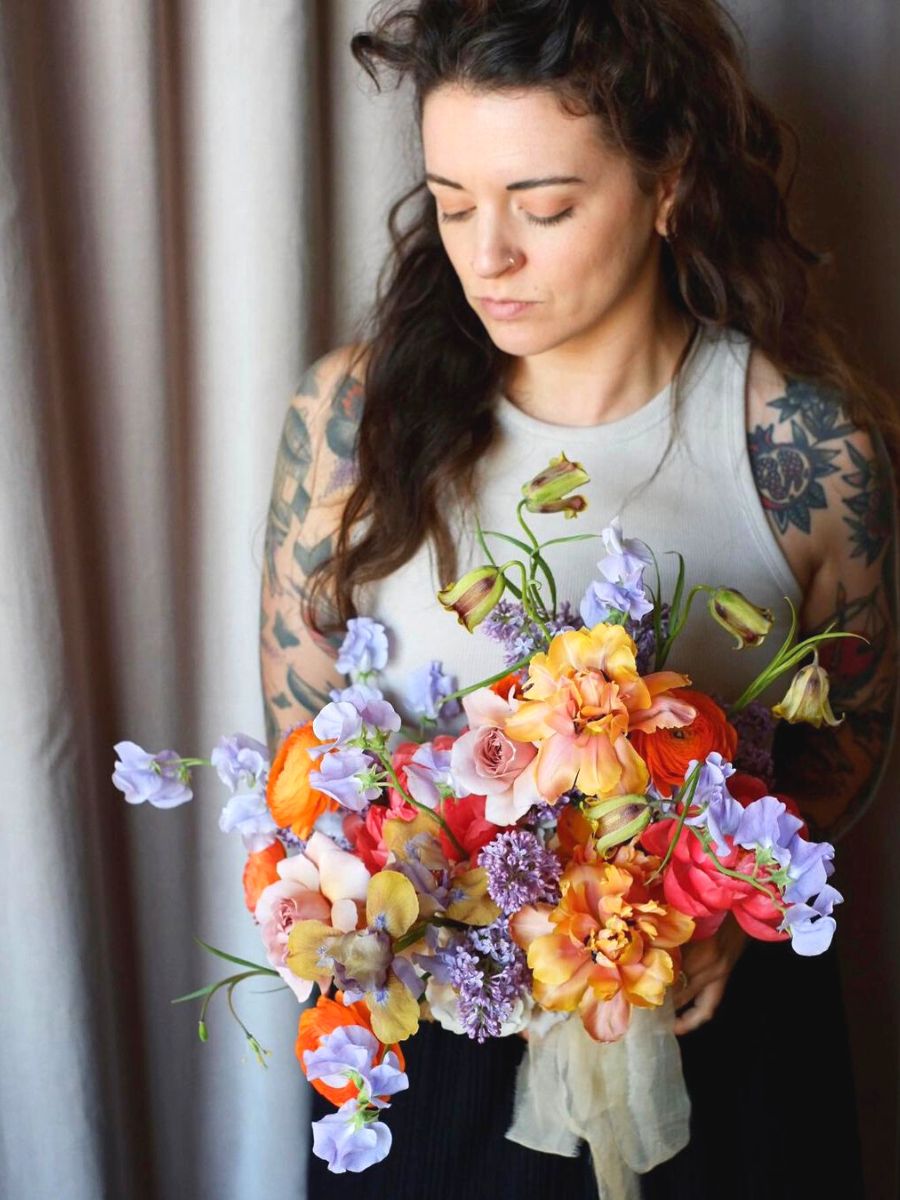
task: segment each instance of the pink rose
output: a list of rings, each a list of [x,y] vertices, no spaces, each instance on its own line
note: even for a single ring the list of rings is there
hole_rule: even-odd
[[[487,688],[481,688],[462,700],[469,720],[469,730],[457,739],[451,751],[451,772],[456,782],[471,793],[486,796],[485,818],[496,825],[512,825],[533,805],[544,800],[537,788],[535,773],[536,747],[530,743],[514,741],[507,737],[503,728],[506,720],[520,705],[511,693],[506,700]]]

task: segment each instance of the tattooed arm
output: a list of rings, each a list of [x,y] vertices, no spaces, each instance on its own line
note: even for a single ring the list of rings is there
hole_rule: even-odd
[[[329,700],[328,690],[342,683],[333,666],[339,638],[322,638],[305,623],[302,606],[313,569],[331,555],[344,501],[353,482],[355,440],[362,403],[362,385],[353,372],[359,348],[346,346],[323,357],[308,370],[287,412],[277,456],[266,533],[261,599],[260,653],[267,735],[273,753],[282,732],[313,716]]]
[[[867,640],[848,639],[824,644],[818,657],[831,676],[831,701],[835,714],[845,718],[836,728],[780,724],[776,742],[777,786],[795,797],[814,832],[831,838],[849,828],[876,790],[890,748],[896,709],[897,663],[897,596],[895,574],[894,488],[890,469],[879,441],[849,421],[838,403],[812,386],[779,378],[768,363],[756,361],[750,372],[748,443],[758,490],[777,537],[805,592],[800,624],[802,633],[820,632],[829,626],[862,634]]]

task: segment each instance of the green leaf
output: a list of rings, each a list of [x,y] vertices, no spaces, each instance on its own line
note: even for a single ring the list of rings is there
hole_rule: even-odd
[[[174,998],[169,1002],[174,1004],[191,1001],[192,1000],[202,998],[212,993],[220,984],[210,984],[205,987],[191,993]]]
[[[540,549],[544,549],[553,545],[571,542],[594,539],[601,535],[595,534],[579,534],[554,538],[540,544]]]
[[[268,967],[230,954],[212,946],[195,936],[194,940],[205,949],[211,953],[225,960],[235,964],[251,968],[261,973],[273,976],[278,977],[278,972]]]

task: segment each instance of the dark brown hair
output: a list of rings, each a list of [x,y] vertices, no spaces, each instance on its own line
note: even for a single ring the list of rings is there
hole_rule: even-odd
[[[352,52],[377,85],[382,68],[413,84],[419,117],[427,94],[443,83],[461,83],[477,89],[536,87],[554,90],[567,112],[597,115],[608,142],[628,157],[644,187],[677,168],[679,175],[671,222],[674,236],[663,248],[663,274],[676,304],[701,326],[734,328],[746,334],[785,376],[808,380],[839,397],[856,424],[894,434],[888,400],[845,362],[810,292],[810,274],[821,259],[790,230],[783,182],[784,128],[748,85],[730,19],[715,0],[422,0],[417,5],[389,0],[375,6],[369,30],[352,38]],[[409,560],[430,536],[443,583],[454,579],[457,567],[449,504],[471,502],[474,468],[494,437],[493,402],[510,358],[496,348],[467,300],[442,244],[434,204],[422,181],[397,201],[389,217],[392,251],[381,277],[366,339],[365,402],[357,441],[358,481],[344,509],[334,555],[317,573],[311,595],[310,620],[331,631],[355,614],[354,588],[385,577]],[[361,537],[351,536],[358,522],[377,512],[377,520],[365,520]],[[400,213],[412,205],[412,218],[401,226]]]

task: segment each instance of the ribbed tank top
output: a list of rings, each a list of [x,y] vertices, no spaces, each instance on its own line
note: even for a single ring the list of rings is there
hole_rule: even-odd
[[[615,421],[584,427],[544,422],[524,413],[502,395],[498,397],[499,438],[478,465],[478,514],[483,528],[521,536],[515,513],[522,485],[562,452],[585,467],[591,480],[582,490],[589,507],[574,521],[555,514],[530,517],[539,539],[598,532],[618,514],[626,537],[640,538],[652,548],[659,562],[664,596],[671,596],[677,572],[676,550],[686,558],[686,593],[695,582],[733,587],[775,614],[777,624],[761,648],[736,651],[734,639],[708,616],[703,593],[695,599],[690,618],[665,665],[688,674],[697,687],[733,700],[768,661],[788,631],[790,615],[786,597],[799,609],[802,592],[762,508],[748,455],[745,414],[749,340],[733,330],[700,333],[681,372],[675,414],[675,386],[671,383],[637,411]],[[429,544],[387,579],[368,586],[361,595],[360,611],[381,621],[388,630],[391,659],[379,683],[405,716],[404,686],[409,673],[434,658],[464,687],[503,669],[503,648],[479,629],[471,634],[440,608],[434,593],[448,581],[438,579]],[[559,597],[577,606],[604,552],[599,538],[550,547],[545,553],[557,580]],[[470,517],[459,525],[459,574],[484,562]],[[516,553],[495,541],[491,549],[500,562]],[[773,702],[782,696],[786,681],[779,682],[763,697]]]

